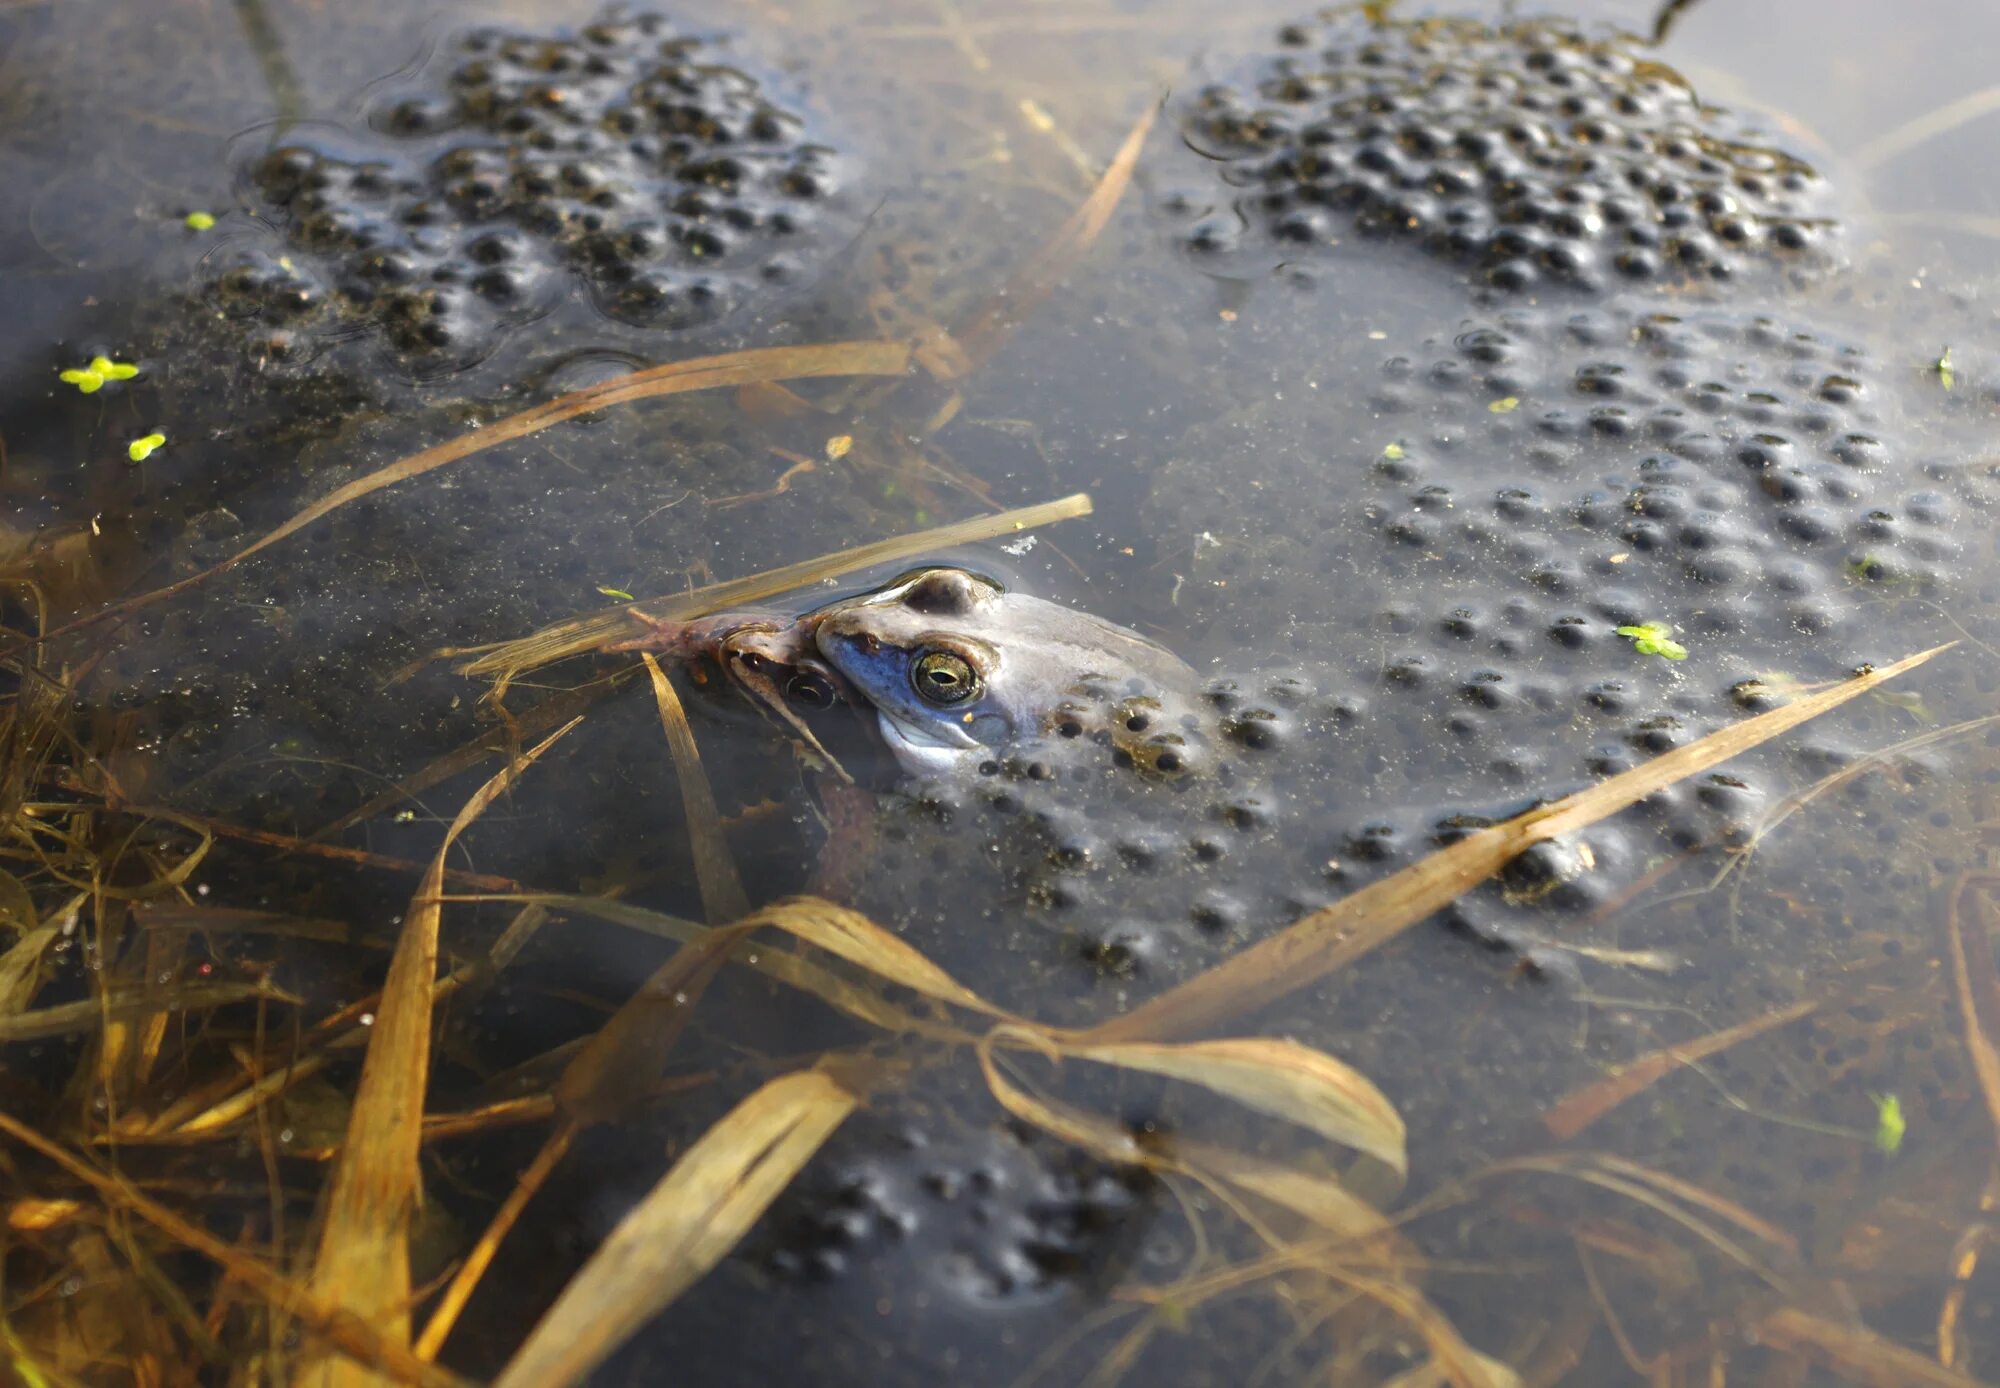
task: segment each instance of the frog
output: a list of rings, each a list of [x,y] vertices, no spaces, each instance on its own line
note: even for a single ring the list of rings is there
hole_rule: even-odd
[[[678,662],[705,683],[711,663],[722,670],[725,685],[841,771],[805,719],[844,708],[871,722],[899,771],[913,777],[963,775],[1000,752],[1037,742],[1081,740],[1149,773],[1171,776],[1188,772],[1204,739],[1200,682],[1192,667],[1160,642],[1084,610],[1008,588],[994,578],[958,566],[930,565],[906,571],[882,585],[789,616],[776,610],[732,611],[681,622],[635,613],[644,630],[605,648],[611,651],[645,650]]]
[[[815,646],[854,697],[873,708],[882,740],[904,771],[920,776],[955,775],[991,761],[997,751],[1041,738],[1080,739],[1087,731],[1141,768],[1167,774],[1184,772],[1199,738],[1199,679],[1191,667],[1166,646],[1098,615],[1008,588],[993,578],[960,567],[930,566],[913,570],[868,593],[829,604],[808,616]]]

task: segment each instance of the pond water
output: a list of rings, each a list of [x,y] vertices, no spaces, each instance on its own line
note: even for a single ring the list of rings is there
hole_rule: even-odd
[[[1997,738],[1994,277],[1992,6],[1936,0],[1912,16],[1856,0],[1581,0],[1562,12],[1391,3],[1308,16],[1273,0],[704,2],[593,15],[550,3],[0,3],[0,500],[7,718],[0,744],[0,1193],[7,1203],[0,1351],[22,1383],[747,1382],[1054,1384],[1977,1384],[2000,1372],[1991,1272],[2000,1010],[1987,904]],[[705,777],[669,746],[630,615],[793,618],[918,566],[962,567],[1055,608],[920,584],[903,620],[967,637],[965,674],[1036,671],[1032,733],[917,772],[884,752],[865,685],[797,685],[788,664],[762,710],[705,654],[670,652]],[[1483,830],[1815,695],[1840,706],[1409,898],[1429,854],[1477,852]],[[522,412],[696,358],[708,368],[554,420]],[[918,541],[738,594],[705,587],[912,534]],[[701,930],[784,901],[747,942]],[[1863,692],[1867,672],[1952,641],[1931,661]],[[1007,512],[1080,495],[1060,521],[1016,527]],[[457,825],[481,785],[556,734]]]

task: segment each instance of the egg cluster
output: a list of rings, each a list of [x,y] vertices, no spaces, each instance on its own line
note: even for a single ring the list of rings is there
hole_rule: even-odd
[[[1428,591],[1444,603],[1433,619],[1446,645],[1536,625],[1538,641],[1569,652],[1624,645],[1614,628],[1681,614],[1706,637],[1832,637],[1862,593],[1934,588],[1955,556],[1953,470],[1907,443],[1905,393],[1923,386],[1914,368],[1889,381],[1868,353],[1837,336],[1767,316],[1693,306],[1670,312],[1642,307],[1575,312],[1527,308],[1464,321],[1455,332],[1417,339],[1382,359],[1339,422],[1261,414],[1225,422],[1161,479],[1157,513],[1228,518],[1196,555],[1187,600],[1199,628],[1268,608],[1296,573],[1325,573],[1351,543],[1406,593]],[[1261,459],[1258,487],[1240,489],[1200,459],[1249,449]],[[1292,634],[1313,647],[1333,637],[1317,613]],[[1422,681],[1426,662],[1391,658],[1392,677]],[[1269,490],[1292,499],[1284,509],[1258,505]]]
[[[224,314],[256,320],[272,330],[264,351],[279,358],[304,350],[299,335],[366,324],[400,357],[415,365],[478,358],[505,327],[546,312],[574,274],[582,279],[601,313],[639,329],[683,329],[719,319],[762,283],[792,277],[840,177],[839,158],[755,80],[696,39],[679,36],[657,15],[588,25],[572,37],[540,37],[481,29],[460,40],[441,88],[389,95],[371,113],[372,138],[323,148],[301,141],[270,150],[247,170],[260,201],[283,231],[282,246],[241,246],[220,259],[211,292]]]
[[[1379,20],[1343,9],[1322,22],[1286,27],[1279,48],[1240,80],[1204,86],[1182,109],[1183,135],[1231,187],[1231,207],[1193,220],[1184,237],[1192,251],[1234,250],[1251,233],[1292,249],[1333,244],[1345,231],[1412,242],[1433,255],[1472,266],[1485,282],[1504,291],[1526,290],[1550,281],[1596,289],[1614,281],[1657,282],[1727,279],[1761,262],[1804,267],[1829,258],[1836,224],[1824,182],[1809,164],[1769,143],[1732,115],[1703,104],[1679,74],[1617,41],[1592,38],[1561,22],[1528,21],[1491,26],[1469,19]]]
[[[856,1275],[902,1282],[904,1293],[945,1293],[970,1306],[993,1312],[1055,1298],[1064,1287],[1106,1269],[1145,1215],[1148,1179],[1140,1169],[1109,1167],[1034,1132],[1005,1125],[942,1126],[935,1117],[891,1113],[856,1124],[806,1181],[778,1206],[758,1260],[781,1278],[817,1281]]]

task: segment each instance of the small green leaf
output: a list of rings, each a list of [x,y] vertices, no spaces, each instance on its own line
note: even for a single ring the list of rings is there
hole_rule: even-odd
[[[635,601],[634,595],[621,589],[604,586],[598,586],[597,591],[606,596],[618,600],[628,602]]]
[[[1392,442],[1383,449],[1381,457],[1391,461],[1402,460],[1405,456],[1405,450],[1402,444],[1398,442]]]
[[[1939,357],[1932,365],[1931,370],[1938,376],[1941,386],[1948,391],[1952,389],[1955,381],[1955,375],[1952,364],[1950,347],[1946,345]]]
[[[82,394],[96,393],[107,381],[124,381],[139,375],[139,367],[131,363],[117,361],[98,354],[84,367],[64,370],[59,373],[59,379],[65,383],[75,385]]]
[[[1504,414],[1511,413],[1519,407],[1521,401],[1516,397],[1509,396],[1492,401],[1488,406],[1489,411],[1496,414]]]
[[[132,462],[142,462],[165,443],[167,439],[163,433],[155,432],[128,444],[128,456]]]
[[[208,212],[196,210],[187,214],[183,223],[190,229],[198,232],[212,229],[216,223],[215,217]]]
[[[1870,1096],[1877,1109],[1874,1139],[1876,1148],[1885,1154],[1893,1155],[1900,1149],[1907,1129],[1907,1121],[1895,1094],[1876,1094]]]
[[[1640,624],[1617,627],[1615,632],[1632,640],[1634,650],[1637,654],[1658,656],[1671,661],[1679,661],[1687,658],[1688,652],[1684,646],[1671,639],[1672,628],[1665,623],[1650,621]]]

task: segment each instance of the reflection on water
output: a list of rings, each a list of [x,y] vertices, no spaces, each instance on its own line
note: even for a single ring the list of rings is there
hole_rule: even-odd
[[[1990,1355],[1981,1213],[1990,1203],[1988,866],[1993,359],[1985,344],[1989,117],[1902,126],[1984,85],[1985,7],[1695,3],[1657,52],[1588,25],[1651,29],[1651,6],[1596,0],[1567,24],[1401,7],[1307,24],[1281,5],[883,2],[700,7],[571,28],[546,5],[42,5],[0,7],[0,322],[9,684],[0,993],[9,1153],[6,1350],[23,1381],[312,1381],[332,1372],[323,1333],[408,1379],[412,1354],[491,1377],[555,1314],[503,1382],[568,1381],[586,1325],[606,1340],[598,1381],[746,1381],[811,1362],[823,1381],[1244,1383],[1973,1382]],[[1549,844],[1323,976],[1303,953],[1261,1006],[1172,1048],[1101,1025],[1482,829],[1909,653],[1955,639],[1930,666]],[[926,554],[1054,602],[977,600],[977,583],[901,587],[824,640],[784,618],[885,582],[913,558],[832,564],[728,649],[671,642],[713,805],[629,655],[521,660],[498,690],[461,659],[621,601],[684,617],[704,585],[1079,491],[1089,518]],[[716,356],[718,374],[533,429],[519,412],[649,365]],[[804,893],[724,966],[689,923]],[[377,490],[378,470],[503,420],[500,442]],[[356,494],[242,565],[206,572],[339,487]],[[808,373],[744,349],[879,339]],[[556,734],[449,844],[444,830],[488,776]],[[140,370],[87,391],[57,375],[102,356]],[[657,1264],[571,1280],[622,1238]],[[98,621],[104,603],[199,575],[180,592]],[[876,745],[875,708],[897,713],[901,767]],[[1178,653],[1168,685],[1122,627]],[[1133,166],[1105,166],[1155,107]]]

